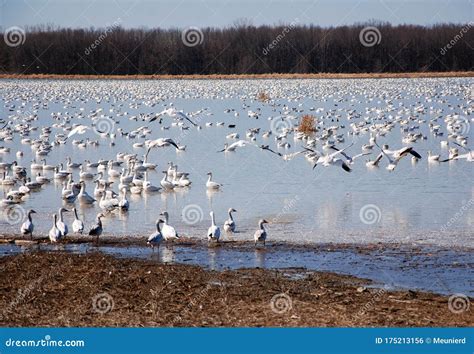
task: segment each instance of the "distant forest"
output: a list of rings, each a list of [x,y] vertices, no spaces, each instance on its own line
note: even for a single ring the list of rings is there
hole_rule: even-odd
[[[241,24],[226,28],[212,28],[192,29],[188,32],[176,29],[125,29],[119,26],[100,29],[59,29],[46,26],[26,29],[20,43],[9,43],[19,38],[8,38],[7,29],[3,29],[0,45],[0,73],[50,74],[90,74],[125,75],[148,74],[246,74],[281,73],[354,73],[444,71],[473,71],[474,23],[464,25],[442,24],[428,27],[411,25],[393,26],[387,23],[369,23],[327,28],[295,24],[276,26],[256,26]],[[368,26],[376,27],[376,31],[367,34],[367,38],[362,38],[362,31]]]

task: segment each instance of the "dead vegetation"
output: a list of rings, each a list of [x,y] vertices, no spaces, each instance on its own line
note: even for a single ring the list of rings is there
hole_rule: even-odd
[[[315,133],[316,131],[316,117],[312,115],[306,114],[308,115],[305,115],[301,118],[300,123],[298,127],[298,131],[305,134],[305,135],[309,136]]]
[[[156,262],[116,258],[97,252],[80,255],[60,252],[36,252],[0,258],[0,270],[2,274],[0,285],[0,326],[7,326],[288,326],[292,327],[303,326],[473,326],[473,319],[469,312],[454,314],[449,311],[447,297],[428,293],[409,291],[386,291],[382,289],[366,288],[366,281],[352,277],[319,272],[306,272],[302,269],[281,271],[257,269],[218,272],[187,265],[164,265]],[[280,293],[280,303],[273,301],[276,312],[272,307],[272,299]]]
[[[267,93],[263,92],[259,92],[257,96],[257,99],[261,102],[265,102],[263,103],[270,101],[270,97]]]
[[[71,80],[75,79],[80,80],[115,79],[120,80],[144,80],[148,79],[155,80],[192,79],[213,79],[218,80],[223,79],[230,80],[234,79],[238,80],[243,79],[346,79],[399,78],[432,78],[455,77],[474,77],[474,71],[453,71],[451,72],[417,72],[395,73],[309,73],[281,74],[277,73],[257,74],[220,74],[198,75],[168,75],[164,74],[160,75],[72,75],[50,74],[0,74],[0,79],[58,79]]]

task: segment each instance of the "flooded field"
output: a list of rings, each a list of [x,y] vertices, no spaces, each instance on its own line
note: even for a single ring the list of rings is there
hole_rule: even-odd
[[[129,211],[108,211],[103,220],[105,234],[147,236],[153,231],[160,211],[168,210],[170,222],[181,235],[203,239],[210,224],[209,212],[214,210],[217,225],[222,228],[229,208],[235,208],[236,240],[252,240],[259,219],[267,219],[268,240],[307,243],[358,243],[383,242],[420,243],[448,246],[473,246],[473,183],[472,158],[458,158],[444,163],[428,159],[428,150],[446,160],[455,148],[460,156],[469,155],[472,114],[472,78],[437,79],[325,80],[125,81],[103,80],[79,81],[55,80],[1,80],[2,120],[8,125],[0,131],[1,163],[17,163],[34,182],[38,172],[51,181],[21,198],[19,217],[4,209],[0,223],[2,231],[16,233],[28,209],[34,209],[35,234],[46,235],[52,226],[52,216],[61,206],[70,209],[75,206],[87,229],[93,225],[97,214],[103,210],[99,204],[100,196],[93,195],[95,179],[114,181],[109,190],[119,194],[120,174],[136,178],[143,181],[144,171],[150,184],[163,189],[157,192],[128,193]],[[109,168],[104,166],[102,178],[95,167],[84,167],[84,172],[95,175],[85,179],[85,190],[98,201],[86,204],[61,198],[65,179],[55,179],[53,170],[31,169],[32,161],[43,165],[42,158],[50,165],[71,173],[73,183],[81,180],[78,164],[112,160],[118,163]],[[410,145],[423,159],[402,158],[393,172],[386,169],[389,162],[384,155],[378,167],[367,167],[365,161],[377,159],[382,144],[388,144],[393,151]],[[360,153],[368,154],[347,162],[353,172],[349,173],[337,166],[319,164],[313,169],[316,157],[306,147],[322,155],[334,153],[329,146],[350,147],[345,152],[351,157]],[[172,181],[171,163],[177,166],[177,171],[189,173],[190,186],[165,189],[159,184],[167,170],[167,180]],[[159,138],[170,138],[186,150],[177,150],[173,146],[151,148],[145,163],[156,165],[153,169],[140,169],[150,142]],[[296,131],[300,118],[306,114],[315,116],[317,132],[311,137],[304,137]],[[3,197],[23,184],[19,178],[15,184],[2,183]],[[206,188],[208,171],[222,187],[217,190]],[[237,141],[246,141],[234,151],[216,152]],[[71,130],[80,125],[89,126],[83,134],[77,133],[66,139]],[[189,121],[179,115],[157,114],[170,108],[185,114]],[[64,213],[67,223],[73,223],[73,214]],[[282,156],[257,147],[265,145]],[[136,162],[130,166],[131,155]]]

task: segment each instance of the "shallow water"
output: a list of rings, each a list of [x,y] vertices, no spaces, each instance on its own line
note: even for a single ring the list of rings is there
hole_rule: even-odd
[[[171,137],[188,147],[184,153],[171,148],[152,150],[148,161],[158,164],[157,172],[149,172],[148,178],[157,186],[168,161],[176,162],[180,171],[190,172],[192,187],[174,192],[130,197],[131,205],[129,213],[108,215],[104,222],[106,234],[147,236],[154,228],[153,224],[160,210],[168,210],[171,222],[182,235],[204,238],[210,223],[208,213],[212,208],[220,225],[227,219],[226,210],[231,207],[238,210],[235,216],[239,232],[235,237],[241,239],[251,239],[258,219],[265,218],[271,222],[268,226],[269,238],[273,240],[310,243],[353,243],[392,242],[474,247],[473,163],[461,161],[439,164],[428,164],[426,158],[413,165],[409,157],[401,161],[395,172],[387,172],[384,165],[379,169],[367,170],[364,158],[357,160],[350,174],[335,167],[311,169],[312,165],[301,156],[287,162],[270,153],[251,147],[246,147],[233,153],[216,153],[227,141],[226,134],[237,131],[244,140],[247,128],[261,127],[263,132],[271,129],[271,122],[266,118],[280,115],[271,105],[253,100],[258,92],[265,91],[275,102],[299,110],[291,113],[297,116],[307,113],[326,118],[326,127],[337,114],[346,127],[337,131],[347,133],[351,122],[377,116],[376,112],[366,112],[366,107],[382,109],[385,121],[396,115],[401,104],[409,108],[423,103],[427,108],[424,113],[410,112],[401,116],[417,115],[426,120],[451,113],[464,114],[458,105],[466,105],[474,79],[468,78],[453,79],[315,80],[143,81],[115,81],[111,80],[75,81],[0,80],[0,94],[3,118],[10,116],[23,117],[36,111],[39,118],[32,126],[52,126],[51,112],[68,112],[75,117],[84,108],[84,115],[98,108],[116,121],[114,129],[129,131],[144,124],[154,130],[149,138]],[[134,152],[141,156],[145,150],[132,148],[132,144],[146,139],[128,139],[117,135],[114,148],[109,146],[109,141],[90,131],[76,139],[99,139],[101,146],[81,149],[70,144],[58,146],[46,157],[48,164],[62,163],[70,155],[75,162],[115,158],[118,152]],[[195,117],[203,126],[202,130],[181,131],[177,126],[162,131],[157,121],[152,123],[128,120],[133,115],[162,111],[171,101],[178,110],[189,112],[208,107],[207,111]],[[38,234],[46,234],[51,225],[51,216],[62,204],[60,183],[51,183],[25,199],[21,207],[36,209],[36,229]],[[12,152],[0,156],[3,161],[17,160],[26,167],[33,157],[30,147],[22,144],[17,133],[12,141],[0,142],[0,146],[10,147]],[[433,137],[425,123],[418,129],[429,139],[412,144],[425,158],[428,150],[446,155],[448,151],[439,144],[447,137]],[[353,139],[355,144],[348,152],[355,155],[370,138],[368,133],[353,137],[345,136],[346,141],[338,146],[347,146]],[[402,133],[398,126],[378,142],[400,148]],[[208,193],[205,188],[206,174],[213,171],[215,181],[225,184],[221,192]],[[89,226],[100,210],[98,206],[86,207],[78,205],[79,213]],[[375,223],[365,224],[359,214],[368,204],[375,212]],[[4,216],[0,221],[0,231],[17,232],[20,225],[8,223]],[[235,130],[224,127],[204,127],[204,123],[218,121],[236,124]],[[278,149],[285,153],[298,151],[302,143],[290,135],[288,141],[293,146],[288,150]],[[256,142],[275,147],[274,134],[266,140],[259,135]],[[249,118],[246,111],[261,107],[260,119]],[[361,117],[347,121],[348,109],[354,109]],[[233,108],[240,113],[239,117],[223,112],[227,108]],[[196,211],[197,223],[189,223],[191,211]],[[91,122],[88,117],[71,122],[85,124]],[[20,159],[14,156],[18,149],[25,155]],[[311,107],[323,108],[322,112],[309,111]],[[128,112],[129,116],[116,116],[117,112]],[[87,189],[91,194],[94,186],[89,182]],[[36,138],[40,133],[36,130],[29,138]],[[164,125],[170,126],[171,119],[165,119]],[[326,115],[331,108],[339,111]],[[53,135],[63,131],[53,128]],[[472,139],[472,129],[466,133]],[[78,180],[76,169],[73,176]]]
[[[216,247],[176,245],[164,245],[154,252],[148,248],[137,246],[118,247],[110,246],[96,247],[90,243],[57,245],[45,244],[33,246],[19,246],[12,244],[0,244],[0,257],[34,250],[63,251],[74,253],[101,252],[120,257],[128,257],[151,260],[161,263],[178,263],[198,265],[214,270],[219,270],[260,267],[269,269],[304,268],[290,276],[304,276],[305,271],[329,271],[374,280],[373,286],[387,289],[418,289],[446,295],[457,293],[474,296],[474,284],[473,255],[471,251],[463,250],[452,251],[447,249],[428,247],[422,251],[405,248],[359,249],[350,247],[338,248],[331,246],[305,250],[299,248],[271,246],[265,249],[248,247],[236,248],[223,245]]]

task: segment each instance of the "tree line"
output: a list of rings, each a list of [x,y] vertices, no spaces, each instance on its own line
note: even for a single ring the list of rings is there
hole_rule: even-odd
[[[8,39],[8,29],[2,29],[0,44],[0,72],[7,73],[41,74],[124,75],[155,74],[182,75],[207,74],[317,73],[374,73],[379,72],[464,71],[473,70],[474,29],[471,24],[439,24],[431,26],[405,25],[392,26],[388,23],[372,22],[348,26],[326,27],[299,25],[255,26],[248,24],[240,24],[225,28],[155,29],[126,29],[120,26],[84,29],[56,28],[44,26],[25,29],[21,43],[12,43]]]

